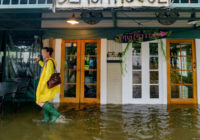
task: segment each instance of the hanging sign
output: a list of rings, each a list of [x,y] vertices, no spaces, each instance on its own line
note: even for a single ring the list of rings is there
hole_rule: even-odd
[[[157,30],[142,30],[140,31],[126,32],[122,34],[118,34],[115,38],[114,37],[115,41],[122,43],[128,43],[130,41],[134,42],[149,41],[158,39],[165,38],[171,34],[171,31]]]
[[[139,7],[144,7],[142,6],[151,7],[169,7],[169,0],[56,0],[56,8],[66,9],[83,8],[81,9],[92,8],[107,8],[124,7],[134,7],[132,8]]]

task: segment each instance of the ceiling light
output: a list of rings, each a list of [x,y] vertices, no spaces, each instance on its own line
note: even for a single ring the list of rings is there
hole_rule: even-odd
[[[79,24],[79,21],[75,18],[75,14],[73,12],[72,18],[67,20],[66,22],[72,24],[72,25],[77,24]]]

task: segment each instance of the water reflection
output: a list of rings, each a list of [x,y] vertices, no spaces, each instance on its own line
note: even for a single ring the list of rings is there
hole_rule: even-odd
[[[40,108],[33,105],[20,105],[17,110],[17,112],[12,110],[7,109],[5,119],[1,120],[0,127],[0,139],[3,140],[17,139],[22,140],[28,139],[33,140],[37,139],[54,140],[62,140],[66,139],[73,140],[79,139],[86,140],[112,140],[110,139],[125,140],[129,139],[132,140],[161,140],[181,140],[179,139],[188,140],[196,140],[200,138],[200,119],[199,106],[195,105],[125,105],[100,105],[93,105],[63,104],[59,106],[59,109],[67,118],[72,119],[68,124],[58,124],[34,123],[30,120],[33,118],[42,118],[42,113]]]

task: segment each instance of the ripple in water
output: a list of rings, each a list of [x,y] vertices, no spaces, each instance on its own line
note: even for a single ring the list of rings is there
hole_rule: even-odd
[[[63,115],[72,120],[67,124],[32,123],[31,119],[41,119],[43,114],[41,109],[37,106],[32,104],[23,103],[18,107],[16,111],[12,110],[13,106],[9,104],[6,107],[4,119],[0,123],[0,140],[39,140],[79,140],[77,139],[86,140],[134,140],[200,140],[200,108],[196,105],[163,105],[88,105],[66,104],[56,105]]]

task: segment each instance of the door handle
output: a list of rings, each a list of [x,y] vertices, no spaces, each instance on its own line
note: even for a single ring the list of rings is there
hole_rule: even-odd
[[[193,69],[196,69],[196,63],[193,63]]]
[[[196,72],[196,63],[193,63],[193,72]]]

